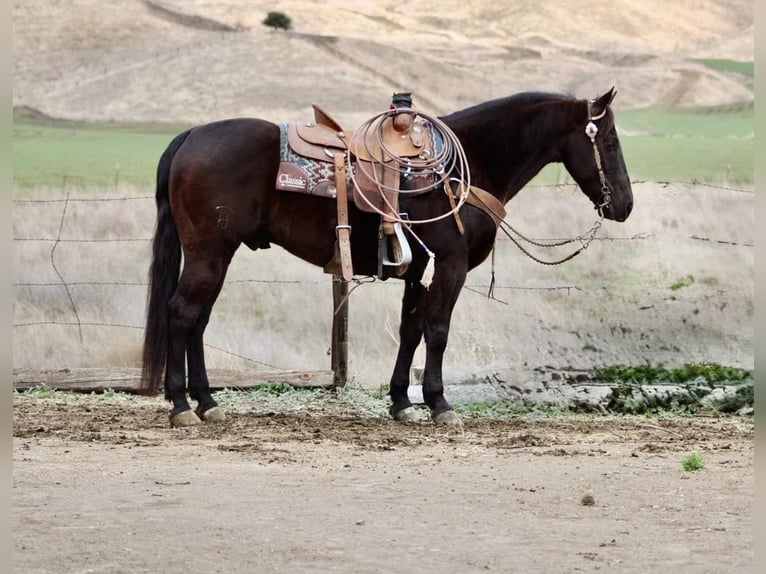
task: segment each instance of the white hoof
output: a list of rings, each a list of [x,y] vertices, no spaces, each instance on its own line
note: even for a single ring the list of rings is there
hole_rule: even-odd
[[[203,421],[217,423],[224,422],[226,418],[224,411],[220,407],[216,406],[209,409],[203,413],[202,417]]]
[[[419,413],[415,409],[415,408],[411,406],[396,412],[393,416],[394,420],[398,422],[407,423],[419,423],[422,419]]]
[[[189,411],[184,411],[176,415],[170,419],[170,423],[173,428],[181,427],[185,427],[197,425],[201,423],[200,418],[191,410],[187,410]]]
[[[460,418],[453,410],[449,410],[441,413],[433,417],[432,416],[434,423],[438,426],[446,426],[458,428],[462,428],[462,423]]]

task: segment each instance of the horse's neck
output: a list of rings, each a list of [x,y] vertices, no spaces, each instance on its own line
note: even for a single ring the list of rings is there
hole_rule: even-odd
[[[567,136],[568,117],[572,112],[571,101],[562,100],[543,106],[532,106],[532,112],[516,112],[495,122],[477,121],[460,121],[453,128],[461,142],[468,142],[464,147],[471,171],[472,183],[487,190],[505,204],[550,162],[561,161],[560,152],[563,141]]]

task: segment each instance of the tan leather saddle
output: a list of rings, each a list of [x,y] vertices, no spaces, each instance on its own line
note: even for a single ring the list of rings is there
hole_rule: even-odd
[[[339,227],[337,257],[326,266],[326,272],[334,272],[340,266],[344,279],[350,272],[350,254],[344,266],[344,249],[348,245],[350,230],[348,222],[341,220],[341,215],[347,216],[345,202],[350,200],[362,211],[380,214],[382,219],[382,234],[388,237],[388,245],[381,244],[379,266],[390,266],[396,268],[396,274],[402,274],[411,260],[408,243],[398,222],[399,190],[402,173],[400,167],[403,160],[414,175],[424,159],[433,155],[433,137],[425,121],[408,112],[391,115],[382,115],[351,132],[346,131],[329,113],[314,103],[314,122],[290,122],[286,126],[286,146],[299,161],[281,160],[277,180],[277,189],[307,193],[334,198],[338,201]],[[345,160],[354,172],[350,178],[345,167],[339,171],[339,158]],[[433,174],[422,175],[432,181]],[[324,177],[317,177],[316,172],[324,173]]]
[[[287,145],[297,155],[317,161],[331,163],[336,153],[350,154],[356,182],[348,198],[360,209],[369,212],[384,212],[384,223],[390,223],[396,213],[389,213],[398,206],[398,195],[400,174],[395,167],[395,162],[402,158],[408,158],[408,163],[417,171],[420,156],[425,157],[433,153],[433,144],[430,132],[424,123],[412,118],[410,114],[400,119],[399,115],[380,118],[373,125],[359,127],[355,132],[348,132],[329,114],[318,105],[313,105],[315,121],[306,123],[298,122],[289,123],[287,127]],[[336,197],[331,181],[304,192],[332,197]],[[301,178],[294,165],[280,165],[280,173],[289,174],[292,179]],[[287,189],[296,191],[295,187]]]

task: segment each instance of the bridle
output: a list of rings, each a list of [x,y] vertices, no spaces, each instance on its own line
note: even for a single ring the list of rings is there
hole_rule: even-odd
[[[587,105],[588,123],[586,124],[585,133],[590,138],[593,149],[595,162],[598,172],[601,185],[602,199],[601,203],[594,206],[603,220],[604,214],[604,209],[611,204],[611,193],[606,181],[606,177],[602,167],[601,158],[595,139],[598,132],[598,128],[595,122],[605,117],[607,109],[605,106],[602,112],[596,116],[592,116],[592,106],[596,100],[592,99],[587,101]]]

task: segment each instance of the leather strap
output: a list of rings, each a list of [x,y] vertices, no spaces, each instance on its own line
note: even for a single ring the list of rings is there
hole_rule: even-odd
[[[449,200],[451,208],[453,212],[457,227],[461,235],[465,234],[464,233],[464,227],[458,211],[456,208],[457,204],[456,204],[451,185],[448,175],[445,175],[443,179],[443,184]]]
[[[471,185],[469,194],[466,200],[467,203],[479,208],[492,218],[497,227],[502,222],[506,215],[506,211],[504,205],[490,193],[482,189]]]
[[[340,257],[342,279],[349,282],[353,276],[353,268],[350,249],[350,236],[351,228],[349,224],[347,194],[345,157],[343,153],[334,153],[334,162],[336,186],[337,212],[337,225],[336,230],[337,244]]]
[[[507,214],[504,205],[500,201],[487,191],[475,186],[471,186],[465,202],[479,208],[486,214],[492,218],[498,227]],[[445,187],[448,191],[447,194],[453,211],[456,205],[450,181],[446,176],[444,182]],[[459,215],[458,211],[454,211],[456,222],[460,233],[464,234],[463,225]]]

